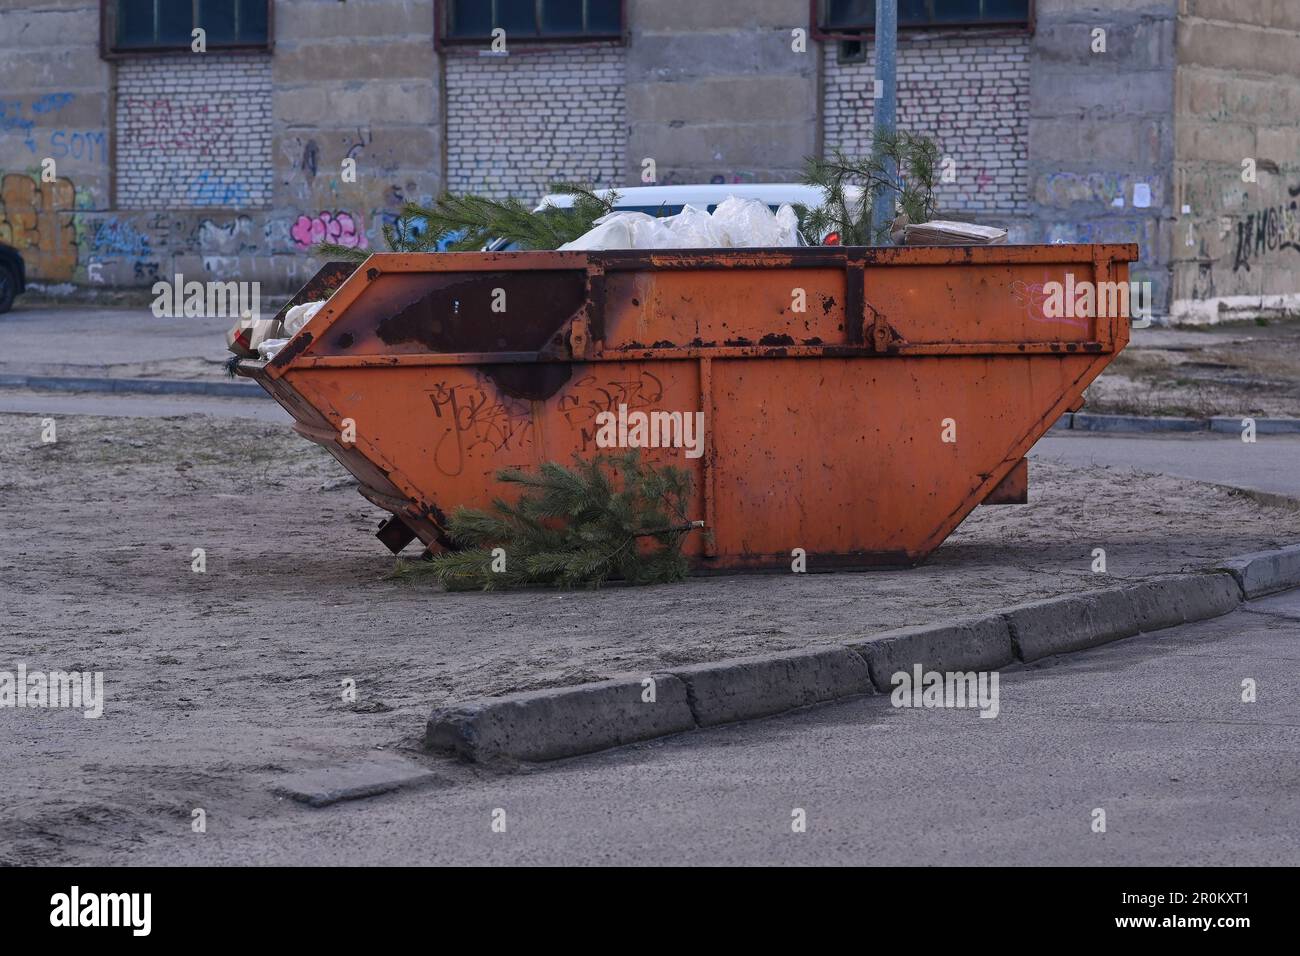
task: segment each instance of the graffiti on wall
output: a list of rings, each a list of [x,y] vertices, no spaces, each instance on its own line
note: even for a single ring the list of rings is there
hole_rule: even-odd
[[[73,217],[75,206],[75,188],[70,180],[63,178],[44,184],[25,174],[7,174],[0,181],[0,241],[19,249],[26,263],[29,277],[36,280],[71,280],[78,261],[78,242]]]
[[[219,104],[201,102],[191,95],[123,96],[118,108],[125,119],[122,147],[129,150],[178,150],[209,151],[221,148],[235,132],[235,116]]]
[[[360,215],[342,211],[323,211],[314,216],[300,215],[290,230],[290,235],[300,248],[308,248],[324,241],[352,248],[367,249],[368,243]]]
[[[1289,249],[1300,253],[1300,218],[1298,214],[1296,197],[1300,196],[1300,185],[1286,189],[1291,201],[1249,213],[1237,221],[1233,272],[1243,269],[1250,271],[1253,263],[1257,264],[1267,255]]]
[[[57,92],[34,97],[29,103],[22,99],[0,99],[0,134],[8,133],[20,136],[31,156],[102,163],[108,162],[108,135],[104,129],[77,129],[61,124],[57,115],[76,99],[75,93]]]
[[[189,184],[189,201],[192,205],[205,206],[222,206],[233,207],[247,204],[249,199],[249,190],[245,184],[227,179],[224,175],[208,170],[203,170],[193,177]]]
[[[89,242],[90,255],[98,256],[121,256],[135,258],[145,258],[151,254],[151,243],[148,235],[144,233],[131,221],[113,217],[97,222]]]

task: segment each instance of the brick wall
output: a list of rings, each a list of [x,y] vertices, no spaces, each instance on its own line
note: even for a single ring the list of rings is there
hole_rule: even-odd
[[[607,186],[622,184],[627,132],[625,85],[625,52],[622,47],[602,46],[516,52],[504,57],[479,56],[477,51],[451,51],[446,58],[447,187],[451,192],[474,191],[497,197],[512,195],[530,201],[541,197],[551,183],[561,180],[585,181]]]
[[[955,160],[955,182],[938,185],[937,194],[941,211],[1019,215],[1025,211],[1027,196],[1027,127],[1029,108],[1029,37],[984,37],[974,36],[931,39],[900,37],[898,48],[898,128],[927,135],[937,142],[941,155]],[[824,44],[824,143],[827,152],[837,147],[851,153],[865,154],[870,148],[872,130],[874,53],[869,43],[865,62],[840,63],[837,42]]]
[[[126,60],[119,63],[116,138],[118,207],[126,209],[219,207],[258,208],[270,205],[272,182],[272,74],[270,57],[209,53]]]

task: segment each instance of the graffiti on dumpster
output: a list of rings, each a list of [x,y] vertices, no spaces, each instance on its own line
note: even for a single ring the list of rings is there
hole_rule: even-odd
[[[1045,272],[1041,282],[1027,283],[1022,280],[1014,280],[1011,284],[1011,295],[1030,321],[1073,326],[1086,329],[1090,323],[1087,318],[1063,316],[1048,316],[1045,310],[1048,294],[1046,287],[1051,280]]]
[[[532,419],[527,402],[493,396],[482,383],[471,386],[440,383],[428,392],[436,417],[444,429],[434,448],[434,464],[443,475],[452,476],[461,475],[467,457],[483,446],[493,453],[519,448],[531,439]]]
[[[588,375],[574,382],[558,402],[558,410],[581,437],[583,452],[596,445],[595,436],[598,429],[594,419],[602,412],[616,412],[621,404],[629,410],[646,409],[657,405],[663,400],[664,390],[662,380],[646,370],[628,378],[602,381],[597,375]]]
[[[1288,249],[1300,252],[1300,216],[1297,211],[1297,201],[1295,197],[1300,196],[1300,184],[1287,190],[1291,199],[1289,203],[1280,204],[1248,214],[1237,222],[1237,229],[1233,271],[1236,272],[1243,268],[1250,272],[1252,263],[1270,253]]]
[[[450,477],[462,474],[467,459],[480,449],[494,455],[522,450],[533,441],[533,412],[530,402],[502,395],[493,384],[481,379],[474,385],[450,385],[441,382],[427,392],[442,431],[434,445],[434,465],[443,474]],[[632,410],[653,408],[663,402],[664,388],[661,378],[642,370],[627,377],[603,378],[593,373],[574,381],[558,399],[557,409],[580,437],[582,451],[596,447],[596,417],[602,412],[616,412],[620,405]]]

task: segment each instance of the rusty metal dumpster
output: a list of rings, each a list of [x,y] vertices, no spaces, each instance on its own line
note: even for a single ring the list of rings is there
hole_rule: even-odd
[[[1125,313],[1062,317],[1045,306],[1044,287],[1053,282],[1126,284],[1135,245],[996,245],[955,247],[376,254],[359,267],[328,265],[293,302],[331,295],[325,307],[269,363],[243,362],[239,371],[259,381],[295,418],[298,432],[328,449],[359,480],[362,495],[394,515],[379,535],[396,552],[417,538],[434,552],[448,546],[446,516],[458,506],[482,507],[510,491],[494,477],[499,470],[596,454],[610,416],[704,412],[696,456],[681,447],[646,447],[646,458],[693,472],[693,509],[705,532],[688,536],[687,554],[698,571],[789,568],[794,550],[803,548],[808,568],[906,566],[922,561],[981,502],[1024,501],[1026,453],[1062,414],[1081,405],[1083,391],[1129,340]]]

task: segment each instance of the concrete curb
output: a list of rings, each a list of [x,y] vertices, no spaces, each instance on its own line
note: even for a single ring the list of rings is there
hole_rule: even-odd
[[[10,375],[0,375],[0,387],[19,388],[42,391],[88,392],[124,394],[174,394],[253,398],[270,398],[268,394],[256,384],[235,382],[219,382],[125,378],[36,376]]]
[[[1243,600],[1243,593],[1229,574],[1220,573],[1170,576],[1131,586],[1043,600],[1016,606],[1000,612],[1009,627],[1018,660],[1028,663],[1057,654],[1081,650],[1142,633],[1218,616],[1233,610]]]
[[[848,647],[824,646],[689,666],[668,672],[686,685],[692,713],[699,726],[709,726],[761,717],[835,699],[873,693],[873,684],[866,662]]]
[[[1201,419],[1169,417],[1153,417],[1122,415],[1099,415],[1084,413],[1073,413],[1070,430],[1100,432],[1183,432],[1208,431],[1208,421]]]
[[[1065,414],[1054,423],[1049,432],[1077,431],[1117,433],[1209,432],[1219,434],[1240,434],[1244,416],[1215,416],[1208,419],[1127,415],[1103,415],[1079,412]],[[1254,418],[1256,434],[1300,434],[1300,419],[1284,418]]]
[[[1254,418],[1256,434],[1300,434],[1300,419],[1272,418]],[[1228,433],[1240,435],[1242,431],[1244,417],[1217,416],[1209,419],[1209,430],[1216,433]]]
[[[654,671],[655,703],[643,701],[648,678],[643,676],[487,698],[435,709],[428,720],[424,747],[479,762],[501,759],[535,761],[568,757],[703,727],[769,716],[794,709],[892,689],[892,675],[919,665],[928,672],[983,671],[1089,648],[1123,638],[1219,616],[1234,610],[1244,599],[1300,586],[1300,547],[1233,558],[1208,571],[1161,577],[1135,584],[1031,602],[978,616],[932,625],[898,629],[837,644]]]
[[[925,671],[993,670],[1012,663],[1015,659],[1012,640],[1007,620],[1000,614],[962,619],[944,624],[908,627],[848,641],[846,645],[866,660],[874,687],[883,694],[892,690],[892,675],[901,671],[908,672],[919,663]]]
[[[1232,575],[1245,597],[1250,599],[1300,586],[1300,545],[1272,551],[1253,553],[1229,559],[1221,563],[1217,568]]]
[[[628,678],[482,699],[435,709],[428,719],[424,744],[426,749],[478,761],[501,759],[540,761],[596,751],[696,728],[684,683],[670,674],[654,675],[654,702],[645,701],[647,678]]]

